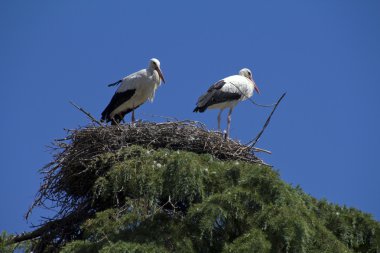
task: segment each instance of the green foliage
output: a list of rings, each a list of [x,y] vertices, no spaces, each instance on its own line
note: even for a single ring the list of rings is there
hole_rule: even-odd
[[[154,253],[163,253],[167,252],[165,248],[152,244],[147,244],[143,245],[135,243],[131,243],[123,242],[120,241],[118,242],[105,247],[101,250],[100,249],[100,253],[147,253],[145,252]]]
[[[65,246],[63,250],[61,250],[61,253],[89,253],[96,252],[99,250],[98,247],[90,242],[86,241],[75,241]]]
[[[237,161],[222,161],[206,154],[198,154],[182,151],[172,151],[165,149],[151,150],[136,146],[121,149],[115,153],[103,153],[87,164],[88,170],[99,173],[86,184],[92,195],[94,209],[98,210],[93,218],[86,220],[81,226],[82,240],[73,241],[65,246],[61,252],[211,252],[258,252],[267,253],[288,252],[311,253],[370,252],[379,252],[380,225],[368,215],[356,210],[330,204],[325,201],[319,201],[303,193],[301,189],[292,187],[280,180],[278,173],[267,166]]]
[[[14,252],[16,245],[8,245],[8,243],[9,237],[5,231],[2,231],[1,235],[0,233],[0,252],[8,253]]]
[[[379,223],[373,220],[371,216],[353,208],[341,207],[337,205],[329,204],[324,200],[317,202],[318,212],[318,217],[323,220],[323,224],[336,235],[339,240],[357,252],[376,252],[380,250],[380,230]],[[369,251],[370,248],[373,251]]]
[[[11,240],[13,236],[8,234],[7,233],[6,231],[2,231],[0,235],[0,253],[4,253],[23,252],[30,252],[31,246],[31,242],[27,241],[28,242],[23,242],[18,244],[14,244],[10,243]]]
[[[267,239],[265,235],[261,230],[254,228],[247,233],[241,236],[228,245],[223,249],[223,253],[269,253],[271,248],[271,244]]]

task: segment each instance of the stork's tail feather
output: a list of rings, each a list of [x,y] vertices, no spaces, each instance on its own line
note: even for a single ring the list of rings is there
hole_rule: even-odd
[[[200,113],[204,112],[207,108],[206,106],[200,107],[197,106],[193,111],[194,112],[200,112]]]
[[[103,111],[101,119],[101,122],[111,122],[111,125],[115,125],[119,123],[120,123],[123,118],[123,116],[118,114],[113,117],[115,118],[111,118],[109,113],[105,110],[106,111]]]
[[[101,117],[101,122],[107,122],[111,121],[110,116],[108,110],[108,108],[107,108],[102,112]]]
[[[209,106],[209,102],[212,98],[213,93],[211,92],[207,92],[207,93],[199,97],[199,98],[196,104],[196,108],[192,111],[195,112],[201,112],[201,113],[205,111],[208,107]]]
[[[121,83],[123,81],[121,80],[117,80],[119,81],[109,84],[108,83],[108,87],[115,86]]]

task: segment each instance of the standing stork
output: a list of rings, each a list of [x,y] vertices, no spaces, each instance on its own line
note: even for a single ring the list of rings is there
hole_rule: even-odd
[[[128,113],[132,112],[132,122],[135,122],[135,117],[134,110],[148,100],[153,101],[156,89],[160,86],[162,80],[165,84],[165,81],[160,67],[160,63],[158,59],[152,58],[147,69],[143,69],[123,78],[123,79],[109,85],[110,86],[121,84],[115,93],[108,105],[102,113],[101,121],[111,122],[112,125],[118,124],[124,117]]]
[[[220,130],[220,122],[222,113],[225,108],[229,108],[229,111],[227,119],[227,137],[229,136],[231,120],[231,115],[233,108],[237,105],[239,101],[243,101],[249,98],[253,95],[254,90],[258,93],[260,93],[258,88],[253,79],[252,73],[248,68],[244,68],[239,71],[239,75],[235,75],[227,77],[219,81],[214,84],[208,89],[206,93],[199,97],[196,108],[192,112],[203,112],[207,109],[220,109],[217,119],[218,119],[218,130]]]

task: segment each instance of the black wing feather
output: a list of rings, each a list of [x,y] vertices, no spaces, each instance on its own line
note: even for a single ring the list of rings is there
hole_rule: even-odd
[[[203,112],[210,106],[216,104],[234,100],[237,100],[241,98],[241,94],[228,92],[221,91],[221,88],[227,83],[223,80],[220,80],[209,88],[206,94],[203,95],[198,99],[197,106],[193,111],[194,112]]]
[[[111,125],[116,125],[116,121],[118,123],[122,121],[125,116],[125,115],[138,108],[141,105],[139,105],[133,108],[127,109],[126,111],[122,112],[119,114],[115,115],[113,120],[109,120],[111,121]]]
[[[109,84],[108,83],[108,87],[115,86],[122,82],[122,80],[119,80],[113,83]]]
[[[219,90],[227,83],[223,80],[221,80],[217,82],[210,87],[207,92],[211,92],[213,90]]]
[[[136,89],[130,89],[123,92],[117,92],[115,93],[107,107],[106,107],[102,113],[102,115],[101,120],[105,120],[108,122],[112,120],[110,117],[110,115],[114,110],[125,102],[129,100],[135,93]],[[129,111],[124,114],[124,115],[129,112],[131,111]]]

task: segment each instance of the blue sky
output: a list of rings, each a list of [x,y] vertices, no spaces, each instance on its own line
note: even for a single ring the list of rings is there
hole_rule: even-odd
[[[87,124],[88,120],[67,102],[73,100],[98,117],[109,101],[115,89],[105,86],[128,74],[146,67],[150,58],[158,57],[167,82],[158,89],[154,104],[147,103],[136,111],[136,117],[148,120],[160,120],[149,116],[153,114],[203,121],[211,130],[216,128],[217,111],[209,111],[203,114],[192,113],[197,97],[218,79],[237,73],[243,67],[251,68],[262,94],[253,98],[260,103],[272,103],[286,90],[287,94],[257,146],[273,151],[272,155],[258,155],[279,170],[284,181],[300,186],[308,193],[318,198],[326,198],[331,202],[354,207],[373,214],[376,219],[380,220],[380,171],[377,159],[380,141],[380,2],[375,0],[361,1],[306,1],[300,0],[276,1],[148,1],[16,1],[0,1],[0,106],[1,110],[0,141],[1,164],[0,173],[0,230],[19,232],[29,229],[30,224],[37,224],[41,215],[46,215],[46,211],[36,210],[28,224],[22,217],[32,201],[41,181],[37,170],[52,159],[46,147],[53,139],[66,136],[62,128],[73,128]],[[262,126],[270,110],[244,102],[236,107],[232,116],[232,137],[245,142],[253,138]],[[226,120],[224,113],[223,126]]]

